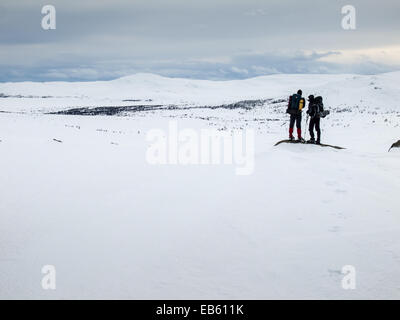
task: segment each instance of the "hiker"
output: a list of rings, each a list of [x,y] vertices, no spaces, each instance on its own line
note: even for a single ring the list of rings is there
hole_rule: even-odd
[[[294,124],[296,123],[298,139],[298,141],[303,142],[305,142],[301,135],[301,126],[302,114],[302,110],[305,106],[306,103],[304,98],[302,98],[302,90],[298,90],[297,94],[293,94],[289,99],[289,102],[287,111],[290,115],[289,138],[290,140],[294,140],[293,132],[294,128]]]
[[[311,139],[306,142],[311,143],[321,144],[321,138],[320,121],[321,117],[324,113],[323,97],[319,96],[315,98],[313,95],[310,95],[308,100],[309,102],[309,106],[307,112],[307,113],[310,117],[309,131],[310,133]],[[315,141],[314,131],[314,127],[315,127],[317,134],[317,140]]]

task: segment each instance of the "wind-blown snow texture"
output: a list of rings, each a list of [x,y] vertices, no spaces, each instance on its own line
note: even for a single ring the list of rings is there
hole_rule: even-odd
[[[398,149],[387,152],[392,143],[400,139],[400,72],[373,76],[335,75],[276,75],[238,81],[219,82],[164,78],[153,75],[141,74],[106,82],[78,83],[0,83],[0,298],[46,298],[219,299],[314,298],[355,299],[400,298],[400,204],[399,199],[400,162]],[[223,130],[252,128],[256,129],[255,172],[249,176],[235,176],[232,166],[151,166],[146,161],[146,132],[154,127],[167,130],[170,119],[178,121],[179,128],[216,128]],[[300,88],[307,94],[323,95],[332,115],[322,120],[323,142],[343,146],[346,150],[336,150],[307,145],[281,145],[273,148],[274,143],[287,137],[286,98]],[[57,290],[48,292],[41,288],[42,265],[55,265],[57,272]],[[352,264],[357,270],[357,290],[343,290],[341,268]],[[83,108],[97,108],[98,112],[85,112]],[[116,112],[106,113],[115,107],[121,108]]]

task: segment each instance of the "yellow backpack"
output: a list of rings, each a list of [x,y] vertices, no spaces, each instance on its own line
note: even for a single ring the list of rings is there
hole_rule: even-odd
[[[304,107],[305,105],[305,99],[303,98],[302,97],[299,103],[299,109],[301,112]]]

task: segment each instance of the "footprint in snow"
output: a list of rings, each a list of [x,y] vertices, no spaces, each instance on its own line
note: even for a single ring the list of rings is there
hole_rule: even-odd
[[[341,227],[338,226],[334,226],[329,229],[328,230],[328,231],[333,233],[337,233],[341,231]]]
[[[334,186],[338,183],[335,181],[327,181],[324,183],[328,186]]]
[[[329,276],[332,277],[341,277],[343,275],[341,271],[342,270],[328,269]]]

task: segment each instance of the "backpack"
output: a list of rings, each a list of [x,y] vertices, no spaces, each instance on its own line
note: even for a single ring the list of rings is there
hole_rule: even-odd
[[[316,113],[316,117],[317,116],[321,118],[325,118],[328,115],[330,114],[329,110],[324,110],[323,99],[321,96],[319,96],[315,98]]]
[[[321,112],[320,111],[319,116],[320,118],[324,118],[331,113],[330,112],[329,110],[325,110]]]
[[[323,110],[323,98],[320,96],[319,96],[315,98],[315,105],[316,113],[317,115],[321,113]]]
[[[295,94],[290,97],[290,102],[287,111],[287,113],[292,114],[300,114],[300,113],[304,106],[304,100],[299,94]]]

